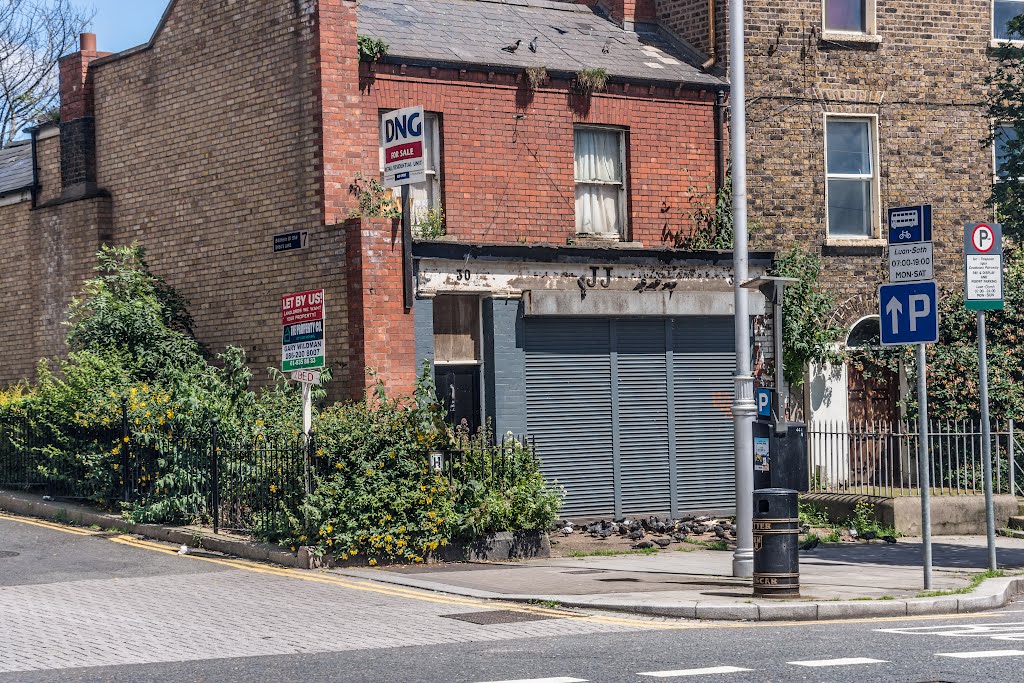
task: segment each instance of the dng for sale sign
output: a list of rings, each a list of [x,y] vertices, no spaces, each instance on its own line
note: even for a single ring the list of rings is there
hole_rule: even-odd
[[[389,112],[383,116],[381,134],[384,153],[384,186],[389,187],[398,187],[425,181],[424,135],[424,114],[422,105]]]
[[[296,370],[319,369],[325,367],[325,334],[324,289],[284,295],[282,299],[283,350],[282,357],[282,370],[288,372]]]

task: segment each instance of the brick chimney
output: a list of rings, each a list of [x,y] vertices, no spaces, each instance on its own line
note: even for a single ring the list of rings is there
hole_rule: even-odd
[[[657,21],[657,13],[654,0],[576,0],[581,4],[585,4],[592,7],[596,5],[607,13],[611,20],[627,31],[634,31],[637,23],[652,23]]]
[[[61,123],[61,167],[63,196],[68,197],[85,196],[96,192],[95,133],[93,91],[93,81],[89,66],[95,59],[109,55],[96,51],[96,34],[84,33],[80,37],[80,50],[61,59],[59,66],[59,84]]]

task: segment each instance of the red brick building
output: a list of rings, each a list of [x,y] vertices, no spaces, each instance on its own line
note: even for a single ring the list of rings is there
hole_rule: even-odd
[[[62,278],[28,292],[48,318],[33,356],[60,354],[59,317],[102,243],[146,245],[152,267],[191,300],[198,336],[215,351],[230,343],[244,346],[255,369],[280,364],[279,296],[320,287],[327,289],[327,361],[335,369],[334,397],[359,396],[376,377],[395,392],[409,392],[424,361],[431,362],[439,393],[456,421],[534,437],[549,473],[568,486],[570,513],[659,513],[729,508],[733,505],[731,404],[734,361],[730,254],[679,249],[695,225],[694,212],[711,204],[724,175],[723,105],[728,85],[705,71],[692,49],[654,21],[650,2],[575,3],[546,0],[279,0],[241,4],[228,0],[173,0],[149,43],[118,54],[99,53],[91,37],[61,64],[62,123],[34,130],[33,180],[27,201],[0,207],[32,227],[18,234],[22,273],[44,271],[59,252]],[[428,180],[412,188],[413,268],[404,268],[400,222],[386,218],[389,198],[368,188],[381,174],[379,130],[382,112],[414,105],[425,107]],[[387,51],[374,61],[360,61],[359,38],[384,41]],[[29,357],[2,369],[6,381],[32,375]],[[275,234],[301,233],[298,250],[274,251]],[[25,311],[4,303],[0,319],[9,324]],[[767,266],[768,254],[756,254],[754,270]]]

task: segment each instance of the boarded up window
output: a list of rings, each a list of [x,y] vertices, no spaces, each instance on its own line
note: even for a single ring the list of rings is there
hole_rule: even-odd
[[[442,363],[455,363],[476,362],[480,361],[480,306],[478,297],[470,296],[448,296],[439,296],[434,300],[433,313],[433,327],[435,347],[435,361]]]

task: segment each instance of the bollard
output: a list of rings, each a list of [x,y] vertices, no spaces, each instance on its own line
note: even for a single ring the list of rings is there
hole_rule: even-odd
[[[798,514],[798,498],[796,490],[773,488],[753,491],[753,592],[756,597],[773,598],[788,598],[799,597],[799,540],[800,524]]]

